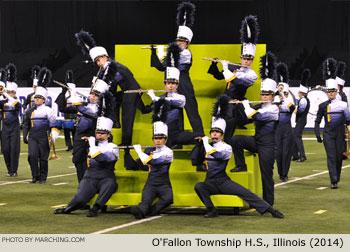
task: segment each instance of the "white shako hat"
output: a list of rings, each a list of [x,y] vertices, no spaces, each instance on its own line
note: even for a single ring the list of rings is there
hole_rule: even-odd
[[[242,45],[241,50],[241,57],[246,57],[250,59],[254,59],[256,50],[256,44],[258,39],[259,31],[259,26],[257,22],[257,18],[254,16],[250,15],[245,17],[242,21],[240,32],[240,37]]]
[[[36,97],[41,97],[47,100],[48,93],[47,86],[51,81],[51,78],[52,74],[50,70],[45,67],[44,67],[40,69],[39,75],[38,86],[34,95],[34,99]]]
[[[333,58],[327,58],[323,63],[323,78],[325,82],[327,91],[337,91],[338,89],[338,84],[336,80],[336,60]]]
[[[3,68],[1,68],[0,71],[0,85],[2,88],[3,90],[6,86],[7,78],[7,74],[5,69]]]
[[[105,56],[109,57],[107,52],[105,48],[100,46],[96,46],[96,43],[91,34],[83,30],[81,30],[81,31],[75,34],[75,36],[77,40],[77,45],[79,45],[84,55],[89,55],[93,62],[94,62],[98,59],[97,58],[101,56]]]
[[[112,93],[108,92],[104,92],[99,96],[98,107],[98,111],[97,113],[98,117],[96,127],[96,131],[99,132],[105,132],[110,133],[112,129],[113,125],[113,120],[111,119],[112,115],[112,109],[115,105],[113,103],[113,97]]]
[[[152,118],[153,124],[153,137],[167,137],[168,135],[168,127],[166,123],[167,119],[167,113],[168,115],[170,105],[169,105],[168,101],[166,101],[164,97],[162,97],[157,101],[156,101],[154,105],[154,109]]]
[[[215,130],[225,133],[226,126],[226,122],[224,118],[225,118],[227,111],[228,106],[230,99],[227,95],[220,95],[217,100],[214,106],[212,117],[211,130]]]
[[[169,81],[179,83],[180,72],[178,68],[180,57],[181,48],[175,43],[177,42],[173,42],[168,45],[167,50],[167,55],[165,59],[166,68],[164,81]]]
[[[345,62],[341,61],[340,61],[337,63],[336,78],[338,85],[343,86],[345,85],[344,75],[345,73],[346,66]]]
[[[268,52],[263,56],[262,56],[260,61],[261,65],[260,69],[261,80],[262,78],[261,87],[261,94],[274,94],[276,90],[277,84],[275,80],[276,77],[275,64],[276,59],[274,54],[270,52]]]
[[[108,92],[109,86],[105,81],[104,81],[100,79],[97,79],[95,84],[94,85],[92,89],[92,92],[94,92],[98,94],[99,95],[106,92],[107,90]]]
[[[301,78],[299,90],[299,92],[306,94],[307,94],[309,90],[308,87],[308,82],[311,77],[311,71],[308,69],[304,69],[302,73]]]
[[[277,83],[278,81],[278,88],[281,87],[283,87],[283,92],[285,93],[289,93],[289,83],[288,85],[289,80],[289,76],[288,67],[285,63],[281,62],[279,62],[276,67]]]
[[[17,83],[17,71],[16,67],[13,63],[9,63],[5,68],[7,75],[6,86],[6,90],[8,91],[17,92],[17,86],[18,88],[16,81]]]
[[[31,73],[32,73],[31,75],[33,87],[37,87],[38,85],[39,73],[41,68],[39,67],[41,66],[35,65],[32,68]]]
[[[176,40],[179,41],[184,41],[188,43],[190,43],[193,37],[193,33],[191,29],[194,23],[195,19],[194,17],[195,13],[195,5],[189,2],[183,2],[178,6],[177,13],[177,19],[178,31]]]

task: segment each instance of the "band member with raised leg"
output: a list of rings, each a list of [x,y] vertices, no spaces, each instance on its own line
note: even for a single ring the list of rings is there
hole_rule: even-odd
[[[178,30],[176,42],[181,48],[179,63],[180,77],[178,90],[179,94],[184,95],[186,99],[185,109],[193,131],[201,133],[203,136],[204,132],[202,122],[198,109],[198,105],[189,72],[192,65],[192,54],[188,47],[193,37],[193,33],[191,29],[194,24],[195,5],[189,2],[182,2],[178,8],[177,18]],[[158,56],[155,48],[152,45],[151,67],[155,67],[160,71],[165,71],[166,69],[165,61],[161,62],[164,58],[164,52],[158,49]],[[183,120],[183,113],[182,111],[179,118],[180,130],[184,131]]]
[[[220,72],[217,66],[217,62],[214,61],[209,68],[208,73],[213,75],[213,77],[219,80],[226,79],[226,88],[224,93],[232,99],[241,101],[245,99],[245,95],[248,88],[254,84],[258,77],[254,71],[250,67],[254,60],[256,49],[256,45],[259,33],[259,26],[257,22],[257,17],[250,15],[243,19],[240,31],[242,47],[241,48],[241,59],[240,59],[242,67],[238,67],[230,64],[225,60],[221,61],[224,71]],[[224,138],[230,139],[234,133],[237,124],[242,127],[248,122],[246,118],[242,104],[230,104],[229,106],[228,113],[225,118],[228,126]]]
[[[18,169],[20,152],[20,133],[19,112],[21,109],[21,104],[16,96],[17,88],[17,73],[16,66],[11,63],[6,66],[7,75],[6,90],[3,90],[3,95],[5,99],[0,101],[0,106],[2,110],[3,114],[2,124],[1,145],[2,153],[3,153],[6,165],[8,171],[7,176],[10,177],[16,177]]]
[[[209,137],[205,136],[202,139],[204,150],[202,154],[206,161],[208,171],[207,172],[205,182],[196,183],[195,190],[201,200],[208,210],[208,213],[203,216],[206,218],[218,217],[218,212],[210,198],[211,195],[219,195],[223,194],[228,195],[237,195],[247,202],[250,206],[256,208],[259,213],[263,214],[267,212],[271,213],[273,217],[280,218],[284,218],[284,214],[273,208],[270,204],[253,193],[248,189],[231,180],[226,173],[226,167],[229,159],[231,158],[232,150],[231,146],[222,141],[223,135],[226,128],[226,123],[223,117],[226,114],[220,114],[227,109],[223,107],[228,105],[229,98],[225,95],[222,95],[215,104],[210,134],[211,143],[209,143]]]
[[[276,143],[277,149],[276,160],[279,176],[280,182],[287,182],[288,178],[293,148],[293,138],[291,122],[291,117],[293,112],[295,108],[294,102],[292,98],[289,94],[289,74],[287,65],[282,62],[278,63],[276,68],[278,84],[278,94],[277,98],[279,98],[279,120],[276,131]]]
[[[309,110],[310,106],[310,102],[307,96],[308,90],[308,82],[311,76],[311,73],[309,69],[304,69],[302,73],[299,90],[298,94],[299,98],[297,106],[294,113],[296,114],[296,124],[293,135],[295,140],[294,144],[294,148],[292,157],[292,161],[303,162],[307,160],[305,153],[302,137],[303,131],[307,122],[307,117]]]
[[[326,83],[327,93],[329,100],[320,104],[315,122],[315,134],[319,143],[322,143],[322,139],[320,135],[320,123],[324,117],[325,123],[323,134],[323,141],[327,156],[327,165],[332,189],[337,189],[340,178],[342,166],[343,144],[345,133],[344,124],[350,125],[350,113],[346,102],[336,99],[338,88],[338,84],[336,78],[336,61],[332,58],[328,58],[323,64],[323,77]]]
[[[253,119],[255,126],[255,136],[245,136],[239,135],[235,136],[228,142],[232,147],[237,167],[234,169],[240,171],[246,171],[247,167],[245,163],[244,150],[245,149],[254,153],[258,153],[260,170],[262,179],[263,195],[263,199],[273,206],[274,202],[274,188],[273,171],[276,154],[276,144],[275,137],[276,127],[278,123],[279,115],[279,110],[277,105],[273,104],[274,96],[276,88],[275,73],[275,56],[270,52],[269,52],[261,58],[261,63],[260,74],[262,79],[261,88],[261,101],[264,103],[251,107],[248,100],[244,100],[242,103],[247,117]]]
[[[98,212],[107,202],[110,198],[117,190],[118,186],[114,172],[115,164],[119,158],[119,150],[116,144],[108,142],[112,128],[113,122],[110,118],[111,116],[110,105],[112,105],[112,95],[108,92],[100,96],[99,107],[95,136],[83,137],[83,140],[88,141],[89,147],[88,162],[89,166],[83,178],[80,183],[76,194],[66,208],[57,208],[54,210],[54,214],[68,214],[83,207],[98,193],[98,196],[93,206],[88,212],[87,217],[96,217]]]
[[[72,138],[74,139],[75,132],[76,130],[76,126],[75,126],[77,115],[77,111],[75,107],[72,107],[72,103],[70,101],[71,94],[71,90],[75,90],[76,86],[74,83],[73,71],[69,70],[66,73],[66,79],[65,81],[68,88],[62,87],[62,91],[56,99],[55,103],[56,102],[58,106],[59,111],[64,114],[63,130],[64,130],[65,143],[68,151],[72,150],[73,148],[72,140],[70,135],[72,134]]]
[[[173,195],[172,188],[169,177],[169,170],[171,163],[173,160],[173,151],[165,145],[168,135],[168,127],[166,123],[169,107],[168,101],[162,98],[155,102],[153,118],[153,140],[155,147],[148,148],[143,152],[140,145],[134,145],[134,148],[138,155],[143,165],[147,165],[149,169],[148,177],[142,192],[142,201],[138,205],[131,208],[131,212],[135,217],[137,219],[141,219],[147,216],[154,216],[159,214],[162,209],[164,209],[173,203]],[[153,204],[154,200],[158,197],[158,201]]]
[[[91,34],[82,30],[75,35],[77,39],[77,43],[81,48],[84,55],[89,55],[91,59],[101,70],[98,78],[105,80],[109,87],[109,91],[113,93],[116,101],[120,100],[116,91],[119,85],[122,91],[140,89],[140,86],[129,69],[125,66],[111,59],[108,54],[105,48],[100,46],[97,46]],[[126,95],[122,99],[122,138],[121,145],[131,145],[132,141],[133,126],[136,111],[136,107],[140,109],[142,113],[148,113],[152,110],[146,107],[145,107],[141,99],[141,94],[136,93]],[[124,160],[124,166],[129,169],[133,164],[129,149],[125,149]],[[113,121],[119,121],[119,107],[117,102],[114,102]]]
[[[24,121],[23,130],[23,140],[25,144],[28,144],[28,160],[32,173],[32,179],[30,183],[34,183],[38,182],[42,184],[46,182],[48,171],[48,159],[50,151],[48,135],[54,143],[59,134],[59,130],[56,128],[56,118],[52,109],[44,104],[48,96],[48,91],[46,87],[51,81],[51,71],[46,68],[42,68],[39,73],[38,86],[34,95],[35,106],[27,110]]]

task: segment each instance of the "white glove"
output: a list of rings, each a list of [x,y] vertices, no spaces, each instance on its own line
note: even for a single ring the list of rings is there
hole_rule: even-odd
[[[209,143],[209,137],[205,136],[202,138],[203,143],[206,153],[211,153],[214,149]]]
[[[152,90],[148,90],[147,93],[150,97],[152,100],[153,101],[158,101],[160,98],[155,95],[154,90],[150,89]]]
[[[13,103],[17,100],[15,99],[9,95],[7,93],[6,89],[4,89],[3,94],[4,97],[7,98],[9,103]]]
[[[273,104],[274,103],[280,103],[281,101],[279,94],[278,96],[277,94],[274,98]]]
[[[255,114],[256,110],[255,110],[252,108],[251,108],[248,100],[244,100],[243,102],[242,100],[242,104],[244,107],[244,111],[247,117],[250,118]]]
[[[222,60],[221,63],[223,67],[224,72],[226,70],[228,70],[228,61],[224,60]]]
[[[51,132],[51,137],[54,144],[60,132],[59,130],[52,129]]]
[[[89,146],[92,147],[96,146],[96,141],[95,137],[91,136],[90,138],[89,136],[88,143],[89,141]]]
[[[150,160],[150,156],[146,154],[142,151],[141,145],[137,144],[139,145],[133,145],[134,148],[138,155],[140,159],[143,163],[144,165]]]

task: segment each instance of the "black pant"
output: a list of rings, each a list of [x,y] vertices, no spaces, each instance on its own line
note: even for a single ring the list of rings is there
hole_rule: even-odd
[[[195,185],[195,190],[201,200],[205,206],[209,209],[213,209],[214,207],[210,197],[212,195],[236,195],[245,200],[248,204],[256,209],[260,213],[264,213],[271,206],[267,202],[259,197],[248,189],[233,181],[227,177],[207,179],[203,182],[200,182]]]
[[[75,131],[76,128],[75,127],[72,129],[64,128],[65,146],[66,145],[68,147],[72,147],[72,142],[70,134],[72,134],[72,138],[74,139]]]
[[[293,146],[293,138],[292,129],[290,123],[287,123],[282,125],[278,125],[276,131],[276,144],[277,148],[276,161],[278,169],[279,176],[282,178],[283,177],[287,177],[289,172],[292,154]]]
[[[89,144],[85,141],[80,138],[85,135],[77,135],[74,138],[73,150],[72,154],[73,154],[72,162],[73,162],[76,168],[78,181],[80,183],[82,179],[87,168],[87,157],[89,148]]]
[[[87,203],[93,198],[95,194],[99,194],[97,198],[95,203],[101,207],[105,205],[112,195],[116,192],[118,188],[118,184],[116,182],[115,178],[99,178],[101,179],[94,178],[90,178],[84,177],[81,181],[78,188],[77,193],[69,203],[66,209],[66,212],[70,212],[78,209],[82,207]]]
[[[7,169],[9,174],[14,173],[16,173],[18,170],[20,151],[20,127],[19,122],[14,122],[13,125],[7,125],[3,122],[3,128],[1,137],[2,153],[3,153]]]
[[[232,147],[235,159],[236,165],[240,166],[245,165],[244,150],[245,149],[254,153],[258,153],[259,157],[259,163],[261,174],[262,179],[263,195],[263,199],[273,206],[274,202],[274,188],[273,171],[276,152],[275,135],[269,134],[257,139],[253,136],[244,136],[240,135],[234,136],[230,142],[230,144]]]
[[[330,182],[333,183],[337,183],[340,181],[340,177],[342,164],[343,146],[344,132],[344,128],[345,127],[341,126],[337,129],[332,130],[332,136],[326,131],[324,131],[323,137],[323,141],[327,156],[327,165],[329,172]]]
[[[166,146],[171,147],[175,145],[183,145],[196,144],[196,142],[195,137],[202,136],[203,136],[201,133],[197,132],[193,132],[181,131],[177,128],[173,127],[170,123],[169,128],[168,135],[168,139],[166,145]],[[177,121],[176,121],[171,124],[176,124],[179,122]]]
[[[295,158],[300,157],[306,157],[303,143],[302,138],[302,134],[306,124],[306,121],[297,121],[294,130],[294,146],[292,156]]]
[[[162,209],[164,209],[173,203],[173,194],[171,185],[167,183],[159,185],[153,185],[150,183],[146,183],[143,189],[142,194],[142,201],[140,202],[138,206],[139,208],[145,216],[149,215],[153,216],[154,215],[158,215]],[[152,205],[154,200],[157,196],[159,198],[157,202],[153,205]]]
[[[29,162],[32,174],[32,177],[35,178],[40,181],[46,181],[48,173],[48,159],[50,151],[50,149],[48,139],[46,132],[43,132],[43,136],[41,137],[33,137],[29,134],[28,143],[28,162]]]

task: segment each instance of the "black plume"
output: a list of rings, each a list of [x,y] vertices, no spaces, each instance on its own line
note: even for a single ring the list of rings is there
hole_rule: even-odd
[[[270,52],[268,52],[263,56],[262,56],[260,61],[261,65],[259,71],[262,79],[270,78],[271,79],[275,79],[275,66],[276,58],[274,54]]]
[[[5,69],[3,68],[1,68],[0,71],[0,81],[4,83],[6,83],[7,79],[7,73]]]
[[[113,103],[113,96],[111,92],[107,91],[99,96],[98,106],[98,110],[97,113],[98,117],[102,117],[101,116],[110,118],[111,120],[112,110],[115,106]]]
[[[246,17],[242,21],[240,32],[240,37],[241,43],[251,43],[256,44],[258,39],[259,31],[260,31],[259,26],[257,22],[257,18],[254,16],[250,15]]]
[[[335,79],[336,77],[336,60],[333,58],[327,58],[323,63],[323,79],[326,80],[331,78]]]
[[[87,32],[86,32],[83,30],[81,30],[81,31],[75,34],[75,36],[77,40],[77,45],[81,47],[82,52],[84,55],[88,55],[90,49],[96,46],[95,40],[91,37],[93,36]]]
[[[41,86],[45,88],[50,84],[51,80],[51,78],[52,74],[50,70],[45,67],[44,67],[40,69],[39,75],[38,86]]]
[[[336,76],[340,77],[338,78],[343,78],[343,77],[345,73],[346,66],[345,62],[341,61],[339,61],[337,65]]]
[[[33,65],[31,78],[34,79],[38,79],[38,76],[41,68],[39,67],[41,66],[35,65],[34,67]]]
[[[223,118],[225,118],[227,112],[228,106],[230,99],[228,96],[223,94],[218,97],[213,109],[213,113],[212,116],[218,118],[218,117]]]
[[[105,82],[110,85],[113,81],[114,82],[118,71],[117,70],[117,62],[113,61],[111,61],[106,70],[108,72],[102,77]]]
[[[170,108],[168,101],[166,101],[164,97],[162,97],[157,101],[156,101],[154,105],[154,109],[152,118],[152,122],[163,121],[161,122],[166,123],[167,117],[168,112]]]
[[[5,68],[7,73],[7,81],[10,82],[16,82],[17,80],[17,71],[16,67],[13,63],[9,63]]]
[[[177,16],[177,24],[178,26],[182,26],[184,25],[191,28],[194,24],[195,18],[195,5],[190,2],[183,2],[178,6],[177,11],[178,11]]]
[[[74,78],[73,71],[71,70],[67,70],[66,73],[65,79],[65,83],[74,83]]]
[[[180,56],[181,48],[175,43],[177,42],[173,42],[169,44],[167,48],[167,55],[165,61],[167,67],[176,67],[178,68]]]
[[[304,69],[301,76],[301,82],[300,80],[301,85],[305,86],[306,88],[308,85],[308,81],[310,80],[311,76],[311,71],[308,69]]]
[[[284,63],[280,62],[277,64],[276,71],[277,77],[277,81],[280,82],[288,83],[289,81],[289,75],[288,66]]]

